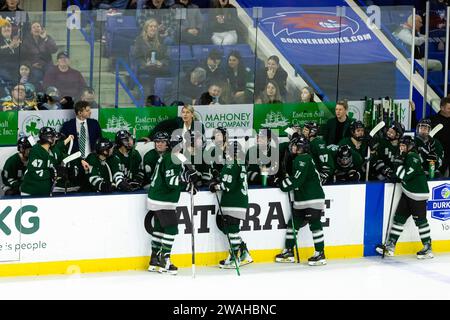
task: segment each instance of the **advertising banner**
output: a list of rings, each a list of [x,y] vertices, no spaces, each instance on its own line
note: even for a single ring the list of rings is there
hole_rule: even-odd
[[[253,120],[253,112],[254,106],[251,104],[246,104],[244,105],[221,105],[199,106],[195,106],[195,114],[198,120],[204,124],[206,137],[210,138],[212,135],[213,129],[219,127],[226,127],[230,137],[239,137],[252,136]],[[178,111],[179,117],[181,114],[182,105]]]
[[[86,196],[80,197],[29,198],[9,200],[0,200],[0,247],[0,261],[7,262],[16,261],[21,263],[148,256],[151,250],[150,245],[153,221],[151,215],[147,215],[146,203],[147,195],[143,194]],[[287,194],[277,189],[249,189],[249,207],[246,220],[241,223],[242,237],[251,250],[281,249],[284,245],[286,228],[291,215]],[[326,209],[321,220],[324,228],[326,246],[363,245],[364,223],[364,185],[338,186],[325,187],[326,201]],[[216,223],[217,203],[214,195],[209,192],[198,192],[194,199],[194,208],[196,253],[227,252],[228,246],[226,238],[217,228]],[[172,254],[190,254],[191,247],[190,195],[183,192],[177,210],[179,217],[179,233],[176,237]],[[299,247],[313,247],[311,232],[308,227],[303,227],[299,234]]]
[[[288,104],[266,104],[254,105],[254,118],[253,125],[255,130],[257,131],[264,128],[278,129],[280,136],[284,136],[287,134],[283,131],[289,126],[296,125],[303,125],[305,122],[312,121],[316,122],[320,125],[324,124],[329,119],[334,116],[335,103],[292,103]]]
[[[104,137],[114,140],[115,133],[120,130],[126,130],[132,133],[136,128],[136,138],[139,139],[143,137],[147,137],[153,128],[162,121],[174,118],[177,116],[177,107],[169,107],[159,108],[153,107],[155,108],[125,108],[103,109],[100,110],[99,118],[99,122],[102,129],[102,133]]]
[[[17,127],[18,119],[18,113],[13,111],[7,112],[0,112],[0,145],[14,145],[17,143],[18,135],[18,125]]]
[[[61,127],[63,123],[71,119],[75,118],[75,114],[73,110],[43,110],[41,111],[22,111],[18,112],[18,126],[19,134],[30,135],[37,137],[41,128],[45,126],[51,127],[59,132]],[[98,119],[98,109],[91,109],[92,112],[91,117],[93,119]]]

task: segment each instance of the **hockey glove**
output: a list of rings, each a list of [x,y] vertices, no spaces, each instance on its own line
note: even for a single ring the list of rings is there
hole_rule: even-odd
[[[187,193],[188,192],[191,192],[192,184],[193,183],[189,183],[186,188]],[[194,184],[193,193],[193,195],[196,195],[198,191],[198,190]]]
[[[220,183],[216,182],[211,182],[213,183],[210,183],[209,187],[209,191],[213,193],[214,193],[220,190]]]
[[[142,188],[142,184],[136,181],[130,181],[129,184],[131,188],[130,192],[131,191],[134,191],[138,190]]]
[[[189,168],[187,170],[183,172],[183,180],[187,183],[196,183],[199,179],[200,178],[197,171],[195,169]]]
[[[63,181],[67,181],[69,177],[69,175],[68,168],[61,165],[57,165],[55,169],[56,173],[56,176],[62,179]]]
[[[320,172],[320,177],[321,183],[322,185],[326,183],[327,183],[327,182],[329,178],[329,174],[324,172]]]
[[[361,177],[360,173],[357,171],[353,169],[351,169],[347,174],[347,178],[348,180],[346,181],[359,181]]]
[[[111,183],[108,181],[105,180],[101,182],[99,187],[99,191],[103,193],[111,193],[113,191],[113,187]]]
[[[129,192],[133,191],[132,187],[127,181],[123,180],[122,179],[122,183],[121,181],[118,186],[117,186],[119,190],[125,192]]]
[[[267,178],[267,185],[271,187],[278,188],[280,183],[279,177],[275,175],[269,175]]]

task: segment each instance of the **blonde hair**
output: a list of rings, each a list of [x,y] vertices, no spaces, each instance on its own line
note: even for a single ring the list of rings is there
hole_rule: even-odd
[[[186,109],[190,112],[191,112],[193,116],[193,120],[196,121],[198,120],[197,116],[195,115],[195,111],[193,106],[189,105],[184,105],[181,110],[182,112],[185,108]]]
[[[147,34],[147,30],[150,24],[155,23],[159,26],[159,22],[155,19],[153,18],[149,18],[151,19],[146,20],[142,28],[141,35],[145,42],[146,41],[147,43],[148,38]],[[159,40],[159,36],[158,31],[157,31],[154,39],[157,44],[158,48],[160,43]]]
[[[6,19],[0,18],[0,28],[4,27],[5,26],[11,26],[11,25],[10,21]]]

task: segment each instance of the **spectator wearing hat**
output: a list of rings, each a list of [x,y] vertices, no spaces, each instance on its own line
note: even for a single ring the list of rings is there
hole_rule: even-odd
[[[19,7],[20,0],[7,0],[1,5],[0,10],[0,18],[6,19],[11,22],[13,35],[17,35],[19,32],[20,24],[24,30],[28,29],[29,23],[29,18],[28,14],[24,10]]]
[[[21,43],[21,39],[17,36],[13,36],[11,23],[8,20],[0,18],[0,81],[4,82],[6,86],[12,85],[13,82],[17,81],[17,77],[19,66],[19,56]]]
[[[57,53],[57,48],[55,40],[49,35],[47,33],[44,27],[43,28],[39,22],[33,22],[31,25],[31,32],[24,36],[22,47],[21,57],[27,64],[31,66],[32,70],[31,70],[33,78],[41,82],[47,69],[52,66],[52,54]]]
[[[78,99],[81,95],[82,91],[87,85],[83,77],[79,71],[74,69],[70,67],[70,61],[68,53],[66,51],[62,51],[57,54],[57,64],[49,68],[45,74],[43,81],[43,85],[44,89],[52,86],[57,87],[61,96],[69,96]]]

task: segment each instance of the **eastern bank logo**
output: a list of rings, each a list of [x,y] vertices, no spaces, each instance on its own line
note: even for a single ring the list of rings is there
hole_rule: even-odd
[[[44,126],[44,122],[43,121],[38,115],[33,115],[29,116],[23,121],[22,126],[22,132],[23,132],[27,135],[37,136],[39,134],[39,130]]]
[[[450,219],[450,184],[447,183],[436,187],[432,189],[432,200],[428,201],[427,209],[431,211],[431,217],[440,220],[445,221]]]
[[[287,36],[303,33],[307,33],[321,35],[333,35],[349,31],[353,36],[359,31],[360,27],[357,21],[346,16],[337,16],[336,13],[317,11],[296,11],[292,12],[286,12],[278,13],[274,16],[266,18],[260,21],[264,24],[272,24],[272,32],[275,37],[285,32]]]

